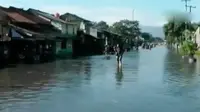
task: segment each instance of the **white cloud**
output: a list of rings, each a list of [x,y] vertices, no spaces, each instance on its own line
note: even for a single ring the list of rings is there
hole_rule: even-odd
[[[68,12],[76,14],[86,19],[94,21],[99,21],[103,20],[107,22],[109,24],[111,24],[117,21],[124,19],[132,19],[132,13],[133,9],[129,8],[113,7],[112,7],[92,8],[76,6],[71,6],[48,6],[42,7],[39,9],[47,12],[54,13],[60,12],[58,13],[62,14]],[[144,10],[135,9],[134,12],[134,19],[140,21],[140,24],[150,26],[160,26],[164,24],[165,22],[164,16],[163,18],[162,15],[156,14],[152,12]]]

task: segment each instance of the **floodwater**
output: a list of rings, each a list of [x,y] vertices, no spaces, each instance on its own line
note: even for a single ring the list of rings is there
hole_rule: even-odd
[[[104,59],[104,56],[97,56],[81,58],[82,59],[58,61],[51,63],[36,65],[19,65],[15,68],[4,69],[0,71],[0,111],[3,112],[200,112],[200,64],[199,60],[196,64],[188,64],[187,60],[183,60],[180,56],[175,53],[169,51],[164,47],[158,47],[151,50],[142,50],[125,53],[123,63],[122,69],[116,67],[115,56],[113,56],[108,60]]]

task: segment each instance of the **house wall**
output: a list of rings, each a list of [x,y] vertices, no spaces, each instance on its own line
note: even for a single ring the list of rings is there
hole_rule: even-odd
[[[67,27],[67,33],[71,35],[77,35],[77,25],[72,24],[68,24],[66,25]]]
[[[8,36],[9,32],[9,29],[11,29],[7,26],[0,24],[0,41],[10,41],[10,37],[8,37],[9,35]],[[7,34],[7,35],[6,36],[6,34]]]
[[[198,47],[200,46],[200,35],[199,26],[194,34],[195,38],[194,42],[195,41],[196,42]]]
[[[53,21],[51,21],[51,24],[58,29],[62,31],[62,33],[65,33],[66,31],[66,26],[63,24],[59,22]]]
[[[65,58],[72,57],[73,51],[72,43],[72,39],[68,39],[65,41],[61,41],[61,40],[56,42],[56,53],[57,57],[61,58]],[[63,45],[67,47],[64,48],[60,47]]]
[[[52,21],[51,24],[55,27],[62,31],[63,35],[64,34],[76,35],[77,33],[77,25],[71,24],[66,24],[68,23],[64,24],[59,22]]]
[[[61,49],[61,41],[56,41],[56,55]]]
[[[94,28],[90,28],[90,32],[89,30],[90,33],[89,34],[97,38],[97,29]]]
[[[0,35],[6,35],[4,34],[9,33],[9,29],[8,26],[3,26],[1,23],[0,26]]]
[[[196,42],[199,48],[200,44],[200,34],[197,34],[196,37]]]
[[[72,43],[72,39],[68,39],[66,44],[68,45],[66,46],[68,50],[68,52],[72,53],[73,51]]]
[[[91,25],[87,23],[83,22],[84,21],[71,15],[68,15],[64,20],[68,22],[72,22],[77,24],[78,25],[77,29],[84,30],[85,33],[90,34],[90,29]]]

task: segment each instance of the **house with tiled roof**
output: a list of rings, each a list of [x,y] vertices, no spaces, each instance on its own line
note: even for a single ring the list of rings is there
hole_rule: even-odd
[[[33,39],[39,36],[40,35],[47,35],[45,36],[47,37],[43,36],[45,37],[42,39],[49,38],[49,32],[47,33],[45,33],[45,29],[42,29],[42,26],[40,25],[35,21],[31,19],[30,18],[34,18],[34,15],[22,13],[21,12],[19,9],[9,8],[0,7],[0,11],[1,13],[6,15],[8,19],[7,20],[9,24],[8,25],[12,28],[18,32],[18,29],[22,29],[19,31],[24,31],[20,33],[28,34],[26,36],[22,36],[19,38],[33,38]],[[51,29],[49,25],[47,23],[47,25],[49,29],[47,30]],[[19,37],[15,37],[14,35],[13,39],[17,39]],[[28,19],[28,17],[24,16],[25,15],[29,15],[30,19],[29,17]],[[33,34],[29,33],[31,32],[35,32]],[[35,35],[34,37],[34,34],[38,34],[37,36]]]
[[[83,18],[74,14],[70,13],[66,13],[62,15],[61,14],[60,18],[65,21],[67,22],[76,23],[78,26],[78,30],[82,30],[84,33],[89,34],[90,34],[90,29],[92,30],[94,30],[90,28],[92,28],[93,24],[93,22],[89,20]],[[96,36],[95,34],[94,36]]]
[[[65,21],[68,22],[74,23],[78,25],[78,37],[76,38],[80,39],[81,42],[78,42],[82,44],[75,48],[80,49],[75,51],[82,51],[86,49],[87,49],[87,52],[90,52],[85,54],[91,55],[89,54],[91,53],[100,54],[103,50],[102,43],[102,39],[98,37],[98,30],[94,27],[94,23],[91,21],[83,18],[74,14],[70,13],[66,13],[62,15],[61,14],[60,18]],[[86,47],[84,49],[84,46],[88,46]]]
[[[50,22],[53,26],[62,32],[62,35],[57,36],[56,48],[57,56],[62,57],[60,58],[65,58],[69,56],[72,56],[73,52],[73,38],[74,40],[77,34],[77,24],[72,23],[64,21],[58,16],[57,17],[53,15],[39,10],[33,9],[28,9],[28,11],[41,18],[45,20]]]
[[[0,7],[0,14],[6,15],[7,19],[7,33],[11,39],[10,49],[10,53],[12,57],[12,59],[15,58],[15,60],[20,60],[33,62],[31,61],[39,61],[45,59],[49,57],[53,57],[54,54],[53,43],[56,36],[55,36],[51,34],[55,34],[50,32],[54,31],[56,32],[55,30],[51,28],[51,24],[46,22],[45,24],[38,24],[40,18],[37,17],[30,13],[25,13],[27,12],[22,9],[20,9],[12,7],[8,8]],[[38,21],[35,20],[38,19]],[[46,29],[43,28],[46,27]]]

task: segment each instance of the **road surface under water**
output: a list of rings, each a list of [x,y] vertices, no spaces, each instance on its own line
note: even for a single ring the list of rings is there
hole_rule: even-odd
[[[38,65],[19,65],[15,68],[4,69],[0,71],[0,112],[200,112],[200,62],[193,64],[188,64],[187,60],[183,60],[177,53],[170,52],[164,47],[158,47],[151,50],[144,50],[129,52],[124,54],[124,57],[122,69],[117,68],[116,63],[115,56],[112,56],[110,60],[104,59],[104,56],[99,56],[87,57],[75,60],[67,60]]]

